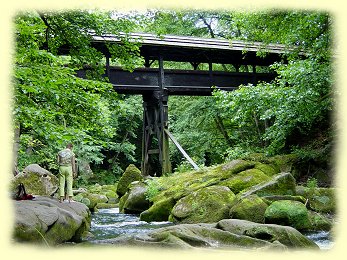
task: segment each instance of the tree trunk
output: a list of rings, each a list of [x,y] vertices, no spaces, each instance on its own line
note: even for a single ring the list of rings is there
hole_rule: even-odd
[[[233,144],[226,130],[225,129],[222,119],[218,115],[214,117],[214,120],[216,124],[218,129],[221,133],[229,146],[231,147]]]

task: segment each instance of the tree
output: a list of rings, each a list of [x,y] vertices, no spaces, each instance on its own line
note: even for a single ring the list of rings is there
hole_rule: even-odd
[[[78,11],[63,13],[22,13],[15,18],[16,32],[16,54],[15,58],[13,116],[15,131],[15,160],[14,164],[21,168],[30,163],[39,163],[51,170],[55,170],[55,152],[65,143],[72,140],[79,150],[79,157],[95,163],[102,163],[104,157],[103,150],[113,150],[117,152],[123,152],[131,159],[134,152],[134,147],[128,147],[122,150],[116,142],[118,133],[116,128],[117,122],[117,113],[121,113],[124,109],[120,104],[123,97],[119,97],[112,89],[112,85],[100,80],[100,75],[104,69],[101,53],[90,45],[90,32],[100,33],[105,31],[112,32],[120,30],[126,32],[131,28],[132,22],[127,20],[113,20],[108,15],[95,12],[87,12]],[[137,45],[127,42],[126,47],[112,48],[111,53],[117,52],[117,56],[113,58],[131,69],[139,58],[136,53]],[[75,70],[86,64],[92,66],[98,73],[97,81],[80,79],[75,76]],[[70,52],[68,56],[57,56],[59,49],[65,45],[70,45]]]
[[[232,122],[238,123],[240,130],[254,136],[258,134],[260,142],[253,141],[254,149],[262,151],[264,147],[268,153],[273,154],[290,151],[296,147],[306,145],[316,139],[320,135],[331,137],[331,113],[334,102],[334,92],[332,88],[333,83],[331,61],[331,19],[328,14],[319,12],[285,12],[271,11],[272,12],[249,13],[239,13],[234,15],[235,20],[243,33],[239,36],[250,41],[275,42],[285,44],[289,46],[297,46],[296,50],[290,52],[288,64],[277,63],[271,66],[279,75],[274,82],[267,84],[261,84],[257,86],[245,86],[232,93],[216,93],[215,95],[219,101],[220,106],[225,109],[225,116],[229,117]],[[300,58],[299,51],[305,52],[305,59]]]

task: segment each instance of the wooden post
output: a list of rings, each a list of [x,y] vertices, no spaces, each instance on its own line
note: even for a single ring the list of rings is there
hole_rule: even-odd
[[[110,58],[107,54],[106,56],[106,75],[109,79],[110,73]]]
[[[165,88],[165,82],[164,73],[163,58],[161,54],[159,57],[159,76],[158,80],[160,91],[159,103],[160,119],[160,135],[161,143],[159,144],[161,149],[161,153],[160,158],[162,169],[162,174],[171,172],[171,165],[169,155],[169,138],[166,132],[165,133],[165,129],[168,129],[168,96],[167,92]]]
[[[164,131],[168,129],[168,94],[165,85],[163,63],[163,59],[160,55],[159,60],[159,69],[158,80],[159,90],[155,90],[148,94],[143,94],[143,107],[144,111],[143,116],[143,128],[142,151],[142,161],[141,165],[142,173],[144,176],[157,174],[157,176],[165,173],[171,172],[171,165],[169,155],[169,138],[166,132]],[[157,169],[156,165],[151,166],[150,156],[156,155],[158,155],[161,169]],[[151,146],[157,142],[152,142],[155,137],[159,146],[153,147]]]

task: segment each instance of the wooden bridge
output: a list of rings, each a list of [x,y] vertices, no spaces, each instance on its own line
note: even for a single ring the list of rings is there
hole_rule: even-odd
[[[272,72],[264,73],[258,72],[262,67],[266,67],[278,61],[284,61],[287,49],[283,45],[273,44],[265,45],[261,43],[249,43],[241,41],[231,41],[225,40],[175,36],[158,36],[140,33],[142,34],[130,34],[130,40],[141,42],[140,53],[145,61],[144,67],[136,69],[132,72],[125,71],[118,67],[110,67],[110,59],[111,55],[107,48],[107,44],[123,44],[117,36],[111,35],[93,36],[93,46],[104,53],[106,60],[106,71],[105,76],[107,76],[117,92],[123,94],[141,94],[143,98],[143,126],[142,149],[142,173],[146,175],[150,174],[150,162],[149,157],[154,155],[159,156],[159,161],[161,165],[161,173],[171,172],[171,166],[169,156],[169,137],[189,161],[190,159],[168,130],[168,95],[211,95],[213,87],[229,91],[236,89],[242,84],[256,84],[262,81],[270,82],[277,75]],[[164,68],[164,61],[169,61],[191,63],[192,70],[176,70]],[[235,72],[213,71],[213,64],[229,64],[233,65]],[[198,70],[199,64],[208,64],[208,70]],[[242,65],[250,68],[251,72],[241,72]],[[78,71],[78,76],[85,77],[86,70]],[[150,68],[154,61],[158,61],[158,68]],[[260,52],[265,52],[265,55],[256,55]],[[192,161],[193,167],[198,167]]]

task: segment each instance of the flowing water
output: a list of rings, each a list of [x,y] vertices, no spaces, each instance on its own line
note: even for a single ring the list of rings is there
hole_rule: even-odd
[[[173,224],[170,222],[152,222],[148,223],[144,221],[140,221],[138,215],[130,214],[120,214],[118,208],[113,208],[109,209],[99,209],[97,213],[93,213],[91,223],[91,227],[90,231],[94,236],[87,240],[92,243],[96,243],[101,240],[108,239],[116,238],[122,235],[127,235],[143,233],[147,233],[154,229],[171,225]]]
[[[109,209],[99,209],[99,212],[93,213],[91,223],[91,227],[90,232],[94,235],[87,240],[92,243],[97,243],[102,240],[116,238],[122,235],[129,235],[134,234],[147,233],[154,229],[172,225],[174,225],[170,222],[152,222],[148,223],[144,221],[140,221],[138,215],[128,214],[120,214],[118,208],[113,208]],[[325,231],[321,231],[317,232],[312,232],[304,234],[311,240],[315,242],[322,250],[327,250],[332,248],[333,244],[330,237],[329,232]]]

